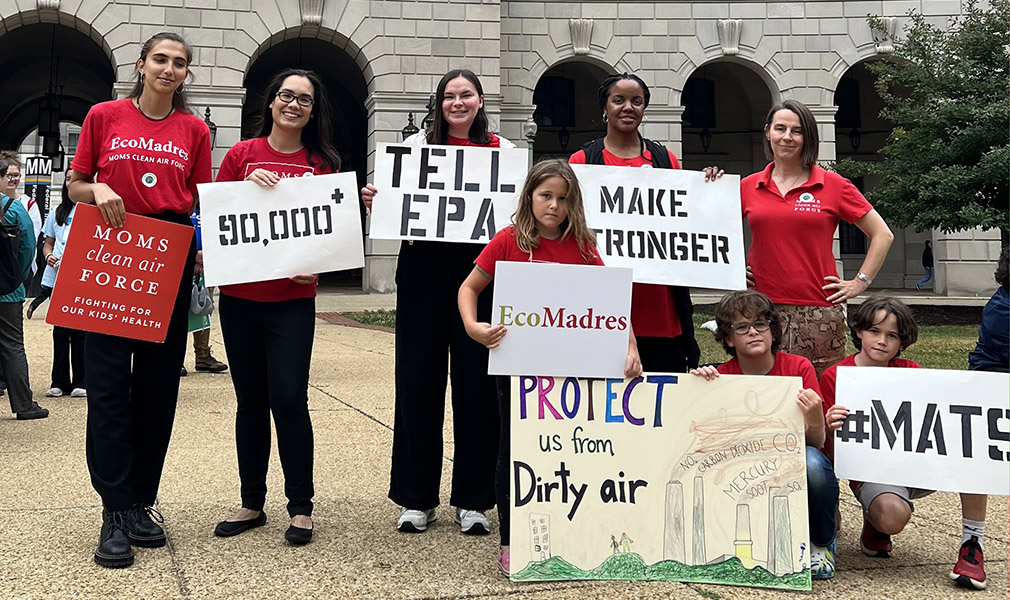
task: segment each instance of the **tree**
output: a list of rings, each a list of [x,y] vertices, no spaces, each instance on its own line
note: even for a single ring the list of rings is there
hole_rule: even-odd
[[[1008,0],[991,0],[988,8],[980,8],[974,0],[967,1],[963,13],[944,30],[929,24],[921,14],[911,12],[904,39],[897,41],[893,59],[868,63],[867,68],[878,77],[876,86],[885,106],[880,115],[893,123],[895,128],[880,152],[885,159],[875,162],[840,161],[838,171],[851,177],[873,174],[882,176],[881,182],[869,195],[870,200],[890,224],[922,230],[937,228],[947,232],[979,227],[1001,229],[1005,244],[1008,236],[1008,62]],[[871,27],[880,28],[879,18],[870,17]]]

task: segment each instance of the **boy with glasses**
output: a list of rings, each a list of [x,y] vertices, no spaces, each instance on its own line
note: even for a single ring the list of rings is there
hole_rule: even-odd
[[[708,365],[691,370],[692,374],[711,380],[722,374],[743,375],[801,376],[803,388],[797,391],[797,405],[804,415],[805,431],[810,541],[812,545],[810,558],[813,579],[830,579],[835,572],[836,532],[836,510],[839,495],[838,482],[834,474],[832,462],[820,451],[826,439],[826,425],[818,383],[813,365],[807,358],[778,351],[782,333],[781,321],[774,305],[765,294],[750,290],[730,292],[721,299],[715,310],[716,329],[715,338],[733,358],[716,367]]]

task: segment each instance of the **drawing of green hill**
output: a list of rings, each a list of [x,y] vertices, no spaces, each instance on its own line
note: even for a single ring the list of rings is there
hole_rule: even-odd
[[[511,578],[515,581],[538,581],[604,579],[677,581],[800,590],[810,590],[810,578],[809,569],[779,577],[759,566],[748,570],[738,558],[734,557],[720,563],[705,565],[686,565],[673,560],[664,561],[648,566],[636,553],[620,553],[608,557],[601,565],[587,572],[558,557],[553,557],[545,561],[533,562]]]

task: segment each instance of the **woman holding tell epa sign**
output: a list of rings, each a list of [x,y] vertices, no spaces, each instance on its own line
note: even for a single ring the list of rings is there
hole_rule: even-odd
[[[845,357],[846,343],[845,302],[865,292],[885,260],[894,236],[884,221],[851,182],[837,174],[823,170],[816,164],[819,144],[817,124],[811,111],[799,101],[787,100],[772,107],[768,113],[764,130],[765,156],[772,161],[764,170],[741,180],[742,212],[753,235],[749,253],[748,285],[770,297],[782,317],[781,351],[804,356],[811,361],[819,377],[825,370]],[[855,277],[848,281],[838,277],[832,245],[839,218],[855,224],[870,240],[865,259]]]
[[[313,433],[308,408],[308,384],[315,319],[316,274],[299,274],[285,279],[221,286],[220,309],[221,326],[237,398],[236,439],[242,506],[232,517],[216,525],[215,536],[230,537],[266,523],[264,508],[271,437],[270,417],[273,413],[291,523],[285,534],[286,541],[298,545],[310,542],[313,531]],[[252,181],[268,190],[285,178],[334,173],[340,169],[341,159],[331,143],[331,109],[321,80],[315,72],[289,68],[277,74],[266,89],[258,137],[233,145],[222,162],[216,181]],[[284,202],[284,195],[274,190],[277,202]]]
[[[436,517],[442,461],[442,438],[447,370],[451,373],[454,450],[450,504],[456,508],[454,517],[464,534],[487,534],[491,529],[484,513],[495,505],[494,479],[498,448],[498,415],[494,380],[487,375],[488,350],[468,336],[457,308],[456,297],[460,285],[467,277],[484,245],[427,241],[402,241],[397,264],[395,409],[394,432],[389,498],[402,507],[396,528],[405,532],[423,532]],[[463,69],[448,71],[437,84],[436,97],[440,103],[432,128],[409,138],[403,143],[418,146],[429,144],[515,148],[514,143],[489,132],[482,85],[473,71]],[[492,294],[484,294],[477,308],[479,320],[490,321]],[[363,202],[370,208],[377,189],[370,184],[361,190]]]
[[[181,370],[186,348],[190,292],[195,260],[195,239],[190,246],[164,343],[155,343],[90,332],[86,334],[86,369],[88,373],[87,460],[93,486],[103,500],[103,523],[94,561],[104,567],[127,567],[135,561],[131,546],[158,547],[167,544],[164,529],[151,518],[163,519],[154,507],[173,424]],[[122,228],[132,214],[140,214],[192,228],[189,216],[197,200],[197,184],[211,181],[211,153],[208,126],[189,110],[184,84],[191,73],[192,49],[175,33],[158,33],[143,44],[136,66],[137,81],[127,98],[95,105],[84,120],[67,187],[74,202],[95,204],[109,227]]]
[[[661,145],[643,137],[639,130],[651,97],[647,84],[637,75],[624,73],[609,76],[599,88],[598,99],[603,121],[606,125],[606,135],[586,144],[569,158],[570,164],[592,164],[627,167],[681,169],[677,157]],[[700,351],[694,336],[693,305],[687,287],[633,283],[631,317],[644,370],[651,372],[684,372],[698,366]],[[714,166],[705,168],[706,181],[714,181],[723,175],[722,170]]]

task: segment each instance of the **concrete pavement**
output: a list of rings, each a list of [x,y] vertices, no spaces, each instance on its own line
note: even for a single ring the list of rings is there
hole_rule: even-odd
[[[234,395],[229,375],[192,374],[182,381],[174,434],[161,487],[160,503],[170,544],[164,549],[136,549],[136,565],[126,570],[106,570],[91,562],[100,527],[100,499],[90,486],[84,453],[85,400],[68,398],[44,399],[51,359],[50,329],[38,314],[24,325],[35,399],[52,412],[49,419],[19,423],[10,415],[0,418],[0,598],[573,598],[781,598],[790,593],[698,584],[601,582],[513,584],[499,577],[493,557],[498,536],[472,537],[460,535],[447,505],[438,508],[438,521],[423,535],[407,535],[394,531],[397,508],[386,498],[393,417],[393,335],[384,332],[317,322],[309,395],[315,438],[315,538],[306,547],[290,547],[282,537],[287,524],[282,476],[274,449],[268,483],[267,525],[231,539],[214,538],[213,527],[240,505],[234,442]],[[860,514],[852,494],[843,488],[841,506],[844,524],[839,540],[839,572],[832,581],[814,583],[813,598],[1007,598],[1008,588],[1008,498],[990,498],[985,546],[989,590],[974,593],[954,588],[948,578],[961,535],[958,496],[940,493],[919,501],[907,531],[895,537],[895,556],[889,560],[871,559],[859,553]],[[317,305],[320,313],[393,307],[392,297],[357,294],[324,294]],[[219,329],[212,332],[214,354],[226,361]],[[447,499],[450,458],[445,459],[442,496]],[[452,431],[445,427],[446,457],[451,457]],[[191,352],[186,366],[194,368]]]

